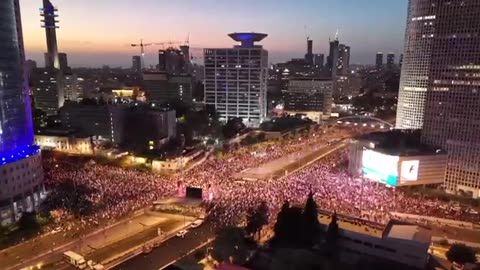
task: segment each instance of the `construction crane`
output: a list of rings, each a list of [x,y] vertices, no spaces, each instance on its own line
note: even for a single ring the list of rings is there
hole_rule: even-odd
[[[169,45],[182,44],[181,42],[170,41],[166,42],[146,43],[143,43],[143,41],[141,38],[140,43],[135,44],[133,43],[130,45],[133,47],[140,47],[141,57],[141,65],[142,71],[144,68],[145,49],[145,47],[156,45],[160,45],[164,47],[165,45]]]

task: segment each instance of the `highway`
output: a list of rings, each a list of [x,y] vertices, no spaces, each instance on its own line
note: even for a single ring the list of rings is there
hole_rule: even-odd
[[[142,254],[113,268],[116,270],[157,270],[169,265],[179,258],[206,242],[215,235],[212,225],[207,222],[197,228],[189,230],[183,239],[175,236],[161,244],[158,248],[153,249],[149,254]]]

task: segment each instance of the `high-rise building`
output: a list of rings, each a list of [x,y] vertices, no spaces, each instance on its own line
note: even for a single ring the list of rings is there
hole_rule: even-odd
[[[327,62],[327,66],[329,73],[330,75],[331,73],[332,78],[336,78],[337,72],[338,60],[339,54],[338,56],[339,50],[339,43],[338,39],[334,39],[336,40],[330,41],[329,57],[328,55]]]
[[[78,83],[78,78],[76,74],[74,73],[65,73],[63,74],[64,84],[64,88],[65,100],[72,101],[78,101],[82,96],[83,92]]]
[[[399,61],[398,63],[400,68],[402,68],[403,60],[404,55],[402,54],[400,54]]]
[[[383,66],[383,54],[382,52],[378,52],[376,55],[376,67],[377,69],[381,69]]]
[[[43,18],[42,23],[43,23],[42,27],[45,28],[46,37],[47,43],[47,52],[45,56],[45,68],[54,68],[60,70],[60,63],[57,44],[56,30],[58,27],[56,24],[58,15],[55,13],[58,11],[52,4],[49,0],[43,0],[43,8],[41,8],[41,15]]]
[[[64,82],[63,74],[56,69],[42,68],[38,68],[33,71],[31,79],[32,83],[32,89],[35,107],[36,108],[41,110],[48,115],[56,115],[59,109],[63,106],[65,101]]]
[[[393,53],[388,53],[387,56],[387,61],[386,63],[387,69],[393,69],[395,65],[395,54]]]
[[[407,44],[405,50],[405,62],[402,69],[402,81],[399,98],[399,104],[402,109],[398,114],[399,126],[403,128],[412,125],[420,125],[419,121],[408,116],[417,114],[410,106],[417,110],[424,111],[419,120],[423,119],[422,140],[426,144],[439,147],[447,151],[446,189],[477,198],[480,197],[480,37],[480,1],[474,0],[455,1],[431,0],[409,0],[409,20],[407,26]],[[417,98],[424,98],[424,109],[421,108],[422,104],[416,101],[410,103],[408,98]]]
[[[184,74],[188,73],[189,53],[189,46],[181,46],[181,49],[172,48],[168,48],[165,50],[159,50],[159,59],[158,70],[166,72],[169,74]],[[183,54],[188,52],[188,55]]]
[[[305,56],[305,60],[308,65],[313,65],[314,56],[313,53],[313,40],[307,39],[307,52]]]
[[[304,114],[314,121],[319,122],[328,119],[330,116],[332,104],[333,81],[330,78],[301,77],[303,78],[294,78],[289,80],[288,88],[284,93],[285,107],[285,111],[292,114]]]
[[[19,0],[2,0],[0,4],[0,43],[2,47],[2,55],[0,67],[0,109],[1,113],[0,124],[0,226],[10,224],[18,220],[22,212],[34,211],[46,194],[43,182],[43,172],[39,148],[33,144],[34,139],[29,94],[24,79],[23,69],[24,57]]]
[[[231,48],[218,48],[204,49],[205,75],[205,100],[207,105],[214,105],[219,115],[221,120],[226,121],[231,118],[236,117],[242,118],[247,126],[259,126],[266,116],[267,101],[268,57],[268,51],[261,46],[253,43],[263,40],[268,34],[254,33],[233,33],[228,35],[236,41],[242,43]]]
[[[142,68],[141,65],[142,61],[141,60],[141,56],[132,56],[132,71],[135,72],[141,72]]]
[[[315,54],[314,57],[314,65],[318,68],[323,68],[324,64],[324,54]]]
[[[68,65],[67,54],[65,53],[59,53],[58,55],[59,59],[60,71],[61,69],[62,73],[67,73],[71,72],[69,67]]]
[[[337,70],[337,75],[346,75],[348,72],[350,60],[350,47],[345,45],[346,44],[340,44],[338,47],[338,51]]]
[[[68,71],[67,54],[59,54],[57,45],[56,30],[58,27],[56,24],[58,15],[55,13],[58,11],[49,0],[43,0],[43,8],[41,8],[42,26],[45,29],[47,45],[47,53],[45,53],[45,69],[37,70],[34,75],[39,80],[32,80],[33,92],[36,108],[40,109],[49,115],[53,115],[57,113],[58,109],[62,107],[64,103],[65,97],[63,85],[63,73]]]

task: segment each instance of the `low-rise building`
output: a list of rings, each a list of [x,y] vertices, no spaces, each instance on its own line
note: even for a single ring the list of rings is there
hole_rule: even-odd
[[[432,233],[430,229],[422,226],[395,220],[390,220],[387,226],[353,218],[344,216],[335,215],[339,229],[337,243],[341,248],[342,251],[358,255],[361,257],[373,257],[420,269],[424,269],[428,262],[429,255],[428,251],[431,243]],[[333,215],[321,214],[319,219],[321,226],[326,229],[332,220]]]
[[[447,160],[446,152],[441,149],[430,148],[420,143],[420,136],[419,131],[397,130],[386,132],[377,132],[359,136],[351,141],[349,156],[349,171],[352,176],[360,176],[392,186],[426,185],[435,184],[442,184],[444,180]]]
[[[43,130],[39,130],[35,135],[35,143],[43,149],[61,152],[77,154],[89,154],[89,155],[94,153],[94,149],[91,137],[87,136],[82,136],[77,134],[72,130],[47,129]]]

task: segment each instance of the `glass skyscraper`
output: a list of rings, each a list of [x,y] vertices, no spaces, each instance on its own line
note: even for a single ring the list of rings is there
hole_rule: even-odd
[[[396,128],[407,128],[422,129],[422,141],[429,145],[445,149],[448,155],[445,183],[446,189],[477,198],[480,197],[480,15],[480,0],[409,0],[405,48],[400,87]]]
[[[22,211],[31,211],[36,207],[44,193],[44,188],[42,183],[43,177],[39,148],[33,144],[33,131],[29,96],[23,73],[23,67],[24,57],[20,15],[18,0],[2,0],[0,4],[0,49],[1,53],[0,60],[0,181],[0,224],[8,224],[18,218]]]

